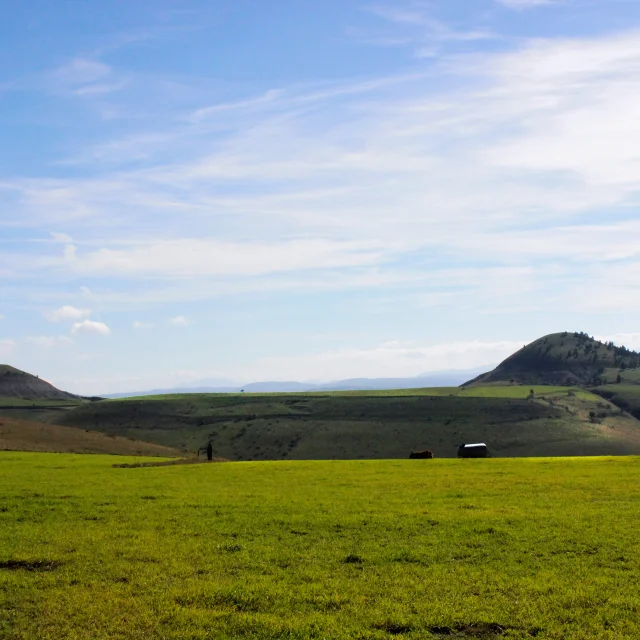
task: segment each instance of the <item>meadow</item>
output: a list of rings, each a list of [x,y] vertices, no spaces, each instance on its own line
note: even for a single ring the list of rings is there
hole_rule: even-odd
[[[133,459],[107,456],[0,452],[0,639],[52,639],[359,638],[500,638],[611,639],[640,637],[640,540],[640,457],[412,461],[408,460],[214,463],[142,468],[113,467]]]
[[[495,456],[607,455],[640,454],[640,423],[600,397],[578,388],[560,387],[494,385],[483,387],[446,388],[356,392],[267,394],[181,394],[85,403],[77,408],[52,414],[56,423],[159,444],[192,452],[212,441],[216,456],[234,460],[390,459],[408,457],[411,450],[432,449],[438,457],[455,457],[460,442],[487,442]]]

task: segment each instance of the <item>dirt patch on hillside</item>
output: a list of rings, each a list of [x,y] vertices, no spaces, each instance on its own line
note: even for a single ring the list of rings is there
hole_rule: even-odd
[[[184,457],[184,453],[169,447],[118,436],[110,436],[99,432],[70,427],[60,426],[5,417],[0,417],[0,450],[70,453],[93,453],[127,455],[174,457]]]

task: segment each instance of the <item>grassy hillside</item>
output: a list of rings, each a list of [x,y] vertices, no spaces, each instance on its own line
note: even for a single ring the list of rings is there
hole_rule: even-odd
[[[489,640],[620,640],[640,637],[640,542],[640,458],[296,462],[191,465],[138,469],[112,468],[120,459],[98,456],[0,453],[0,636],[5,640],[90,640],[277,639],[444,640],[463,638]]]
[[[508,358],[492,371],[470,381],[465,385],[509,384],[576,385],[596,385],[608,381],[615,381],[617,373],[638,369],[640,365],[640,354],[612,344],[600,342],[583,333],[564,332],[549,335],[539,339],[524,347]]]
[[[496,386],[427,390],[395,394],[353,392],[326,394],[191,394],[105,401],[85,404],[55,416],[64,424],[142,440],[193,451],[212,441],[216,455],[233,460],[399,458],[406,458],[412,450],[430,448],[440,457],[455,456],[460,442],[486,441],[496,456],[621,454],[640,453],[640,423],[600,397],[576,388]]]
[[[78,397],[57,389],[49,383],[43,380],[38,377],[15,368],[8,365],[0,365],[0,398],[17,398],[41,400],[44,399],[51,400],[55,399],[60,400],[78,400]]]
[[[594,388],[593,392],[599,395],[639,419],[640,419],[640,385],[632,384],[615,384],[613,385],[604,385]]]
[[[183,454],[175,449],[152,443],[142,442],[131,438],[109,435],[94,431],[28,421],[6,417],[0,417],[0,450],[78,453],[96,453],[126,455],[159,456],[178,456]]]

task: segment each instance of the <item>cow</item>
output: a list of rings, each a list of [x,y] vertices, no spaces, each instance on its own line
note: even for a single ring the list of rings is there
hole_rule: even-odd
[[[409,458],[412,459],[431,459],[435,456],[431,450],[424,450],[422,451],[411,452]]]

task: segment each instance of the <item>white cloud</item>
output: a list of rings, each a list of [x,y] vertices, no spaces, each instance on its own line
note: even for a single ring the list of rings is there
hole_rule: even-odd
[[[4,320],[5,318],[6,317],[2,314],[0,314],[0,321]]]
[[[138,321],[137,320],[132,323],[132,327],[137,330],[148,329],[153,328],[154,324],[153,323]]]
[[[169,319],[168,323],[174,326],[181,327],[185,327],[191,324],[191,321],[184,316],[180,315]]]
[[[427,372],[458,369],[468,369],[494,365],[522,347],[524,341],[504,341],[494,342],[472,341],[423,346],[394,341],[367,349],[344,349],[312,354],[287,357],[271,357],[262,359],[247,371],[246,378],[257,380],[310,380],[327,381],[355,377],[411,377]]]
[[[102,335],[110,335],[110,328],[105,323],[90,320],[86,320],[74,323],[72,327],[72,334],[82,333]]]
[[[26,338],[26,342],[35,346],[42,348],[49,349],[57,347],[67,347],[74,344],[72,340],[66,336],[35,336]]]
[[[66,320],[77,320],[85,318],[91,314],[91,310],[87,309],[81,309],[71,306],[64,306],[46,313],[45,315],[49,321],[56,322]]]
[[[0,357],[7,357],[12,353],[16,346],[16,341],[9,339],[0,339]]]

